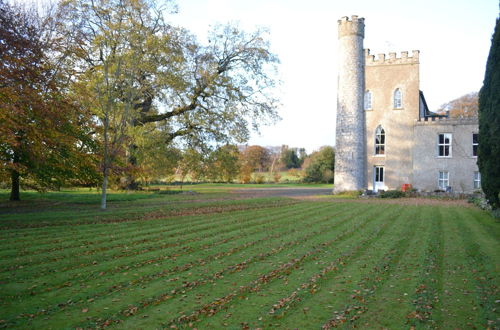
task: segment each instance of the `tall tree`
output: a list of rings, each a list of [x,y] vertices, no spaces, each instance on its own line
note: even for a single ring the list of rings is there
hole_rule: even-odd
[[[479,94],[479,139],[478,164],[481,175],[481,186],[489,202],[494,209],[500,208],[500,200],[499,196],[500,190],[500,28],[499,19],[497,19],[486,67],[484,82]]]
[[[133,141],[134,137],[142,135],[141,130],[155,129],[154,125],[138,127],[135,124],[140,117],[157,112],[153,104],[153,99],[162,85],[177,86],[172,74],[178,63],[182,61],[182,53],[174,50],[169,26],[163,21],[163,13],[152,1],[140,0],[71,0],[62,3],[61,12],[64,13],[68,29],[75,32],[67,34],[68,42],[74,42],[73,57],[74,65],[81,68],[82,73],[76,76],[74,86],[83,103],[98,117],[101,128],[102,141],[101,168],[103,178],[102,189],[101,208],[106,209],[108,179],[111,174],[126,170],[133,170],[137,165],[137,144]],[[168,133],[165,138],[170,138]]]
[[[247,167],[253,171],[257,170],[261,172],[268,168],[270,164],[270,155],[269,151],[265,148],[261,146],[257,145],[246,147],[243,151],[241,155],[242,159],[242,167]]]
[[[129,115],[123,124],[126,128],[143,126],[152,123],[159,123],[168,130],[164,144],[171,144],[177,137],[196,145],[215,141],[221,143],[245,141],[249,136],[249,124],[256,128],[260,123],[277,119],[275,108],[278,100],[269,92],[275,83],[274,76],[277,59],[269,50],[269,44],[264,38],[266,31],[261,30],[248,34],[233,26],[217,26],[211,34],[208,45],[201,45],[185,30],[173,27],[163,20],[169,11],[152,0],[67,0],[63,5],[69,31],[77,30],[74,56],[89,78],[106,77],[106,70],[121,71],[120,75],[115,75],[116,83],[100,85],[115,93],[113,97],[107,99],[125,106]],[[125,138],[120,143],[128,145],[128,156],[130,164],[134,166],[137,159],[135,155],[137,145],[130,134],[124,134]],[[112,59],[115,64],[103,65],[105,59]],[[101,115],[101,124],[106,127],[106,116]],[[128,129],[118,130],[125,133]],[[103,161],[105,169],[107,161]]]
[[[304,181],[309,182],[317,182],[332,183],[334,177],[335,151],[333,147],[329,146],[325,146],[320,148],[320,150],[312,153],[305,169],[305,176]]]
[[[301,165],[299,158],[297,154],[297,149],[295,148],[289,148],[289,147],[285,145],[282,147],[281,158],[281,162],[286,169],[297,168],[299,168]]]
[[[211,152],[208,160],[208,174],[209,178],[213,181],[220,182],[231,182],[239,175],[240,169],[240,153],[237,146],[228,144],[218,147],[215,151]]]
[[[38,190],[59,187],[71,178],[78,178],[84,182],[93,182],[97,179],[95,171],[95,163],[92,155],[95,145],[89,135],[88,129],[91,125],[90,115],[69,98],[58,76],[57,63],[52,61],[56,49],[53,48],[48,31],[50,17],[41,18],[34,9],[10,6],[6,1],[0,0],[0,163],[0,175],[5,176],[9,175],[11,180],[11,200],[20,200],[20,183],[28,185]]]

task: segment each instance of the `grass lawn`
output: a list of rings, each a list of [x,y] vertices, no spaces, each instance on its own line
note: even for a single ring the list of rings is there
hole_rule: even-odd
[[[160,194],[156,193],[112,194],[107,212],[97,211],[99,196],[95,193],[80,190],[40,195],[23,195],[27,200],[16,206],[3,201],[0,209],[0,328],[91,328],[108,326],[131,329],[158,328],[314,328],[344,326],[363,328],[484,328],[499,328],[500,244],[500,225],[488,213],[472,207],[437,205],[402,205],[387,203],[363,203],[346,200],[305,201],[283,198],[262,198],[238,199],[224,186],[200,186],[197,194]],[[0,198],[7,198],[6,193],[0,193]]]

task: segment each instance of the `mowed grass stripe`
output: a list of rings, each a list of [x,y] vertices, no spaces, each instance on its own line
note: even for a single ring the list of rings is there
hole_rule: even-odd
[[[411,247],[415,247],[419,243],[419,235],[414,234],[422,230],[422,223],[421,219],[417,218],[413,226],[405,226],[404,232],[400,235],[395,237],[388,251],[379,259],[377,264],[359,281],[355,287],[351,302],[322,325],[322,329],[329,329],[332,327],[336,327],[346,319],[355,326],[356,324],[368,309],[367,306],[371,299],[376,295],[384,294],[382,289],[386,283],[392,279],[397,272],[398,268],[411,251]]]
[[[236,224],[243,223],[247,226],[251,226],[253,222],[262,221],[259,215],[265,215],[265,218],[269,218],[276,214],[286,216],[287,212],[297,212],[297,208],[283,211],[257,213],[253,216],[247,214],[246,217],[239,218],[240,213],[232,216],[222,217],[215,222],[209,217],[198,217],[191,219],[195,223],[167,224],[165,227],[158,223],[152,224],[157,231],[149,229],[144,233],[138,232],[136,236],[132,234],[123,236],[113,231],[111,240],[104,240],[97,242],[88,241],[83,247],[92,249],[85,249],[82,253],[82,242],[75,247],[64,249],[54,249],[48,253],[40,254],[38,259],[36,258],[37,254],[31,254],[27,256],[22,256],[15,259],[15,265],[19,267],[29,263],[31,265],[41,263],[54,262],[69,255],[73,257],[89,255],[96,252],[102,253],[103,251],[110,250],[114,248],[118,249],[124,247],[128,248],[136,243],[144,243],[143,240],[148,239],[165,240],[165,234],[168,237],[179,237],[179,234],[185,234],[190,233],[195,234],[221,226],[231,223]],[[3,271],[12,271],[12,260],[11,264],[2,262],[0,264],[4,268]],[[304,208],[311,207],[306,204],[302,204]],[[72,236],[76,239],[77,233]],[[189,224],[189,229],[185,228]],[[23,259],[25,260],[23,265]]]
[[[240,227],[230,229],[226,227],[223,231],[219,231],[214,235],[200,237],[198,244],[189,244],[189,246],[177,245],[171,249],[162,249],[160,256],[157,251],[149,251],[141,255],[139,260],[137,255],[127,257],[117,258],[111,262],[101,262],[95,265],[91,265],[85,269],[81,267],[72,270],[71,274],[67,273],[63,274],[59,271],[55,277],[53,274],[44,277],[38,274],[35,280],[30,282],[30,287],[18,285],[12,288],[11,292],[16,292],[19,296],[24,290],[24,294],[34,295],[41,290],[47,290],[46,286],[58,286],[50,288],[51,290],[64,287],[64,283],[81,279],[88,280],[94,277],[100,276],[101,273],[111,274],[126,271],[132,271],[136,268],[153,264],[156,266],[162,266],[162,262],[169,259],[178,260],[180,256],[191,253],[202,248],[206,251],[210,251],[210,247],[217,246],[222,249],[229,249],[234,248],[230,243],[236,239],[235,245],[240,245],[245,243],[244,238],[248,236],[247,240],[252,240],[251,235],[255,235],[265,231],[268,232],[277,228],[284,222],[289,222],[289,214],[285,213],[278,216],[271,217],[269,221],[263,223],[253,230],[251,226],[246,226],[243,233]],[[315,212],[329,206],[326,204],[313,207]],[[301,213],[292,213],[296,216],[300,216],[300,214],[309,213],[310,209],[301,210]],[[61,278],[61,280],[54,283],[55,278]],[[341,208],[336,212],[339,213],[346,208]],[[34,290],[33,285],[39,286]],[[16,280],[19,280],[19,276],[15,276]],[[180,240],[185,243],[187,240]],[[8,294],[9,292],[4,292],[4,294]]]
[[[85,245],[98,245],[103,242],[110,242],[118,240],[123,240],[129,237],[137,237],[146,234],[155,234],[159,232],[157,227],[161,226],[161,232],[166,232],[172,230],[185,228],[188,223],[190,227],[194,226],[213,223],[212,217],[203,216],[194,216],[176,217],[163,220],[159,219],[154,221],[163,221],[160,223],[152,223],[141,221],[120,225],[121,228],[114,227],[110,233],[109,229],[109,225],[82,225],[68,231],[58,231],[55,240],[54,235],[46,241],[39,240],[37,245],[31,250],[29,250],[33,245],[31,240],[22,244],[17,244],[10,242],[0,245],[6,249],[0,255],[0,256],[7,258],[25,254],[34,255],[41,252],[49,252]],[[284,213],[298,209],[285,206],[280,209],[265,209],[258,210],[253,214],[247,214],[246,219],[240,219],[240,221],[251,219],[256,216],[277,214]],[[220,222],[236,217],[242,213],[238,213],[226,215],[220,218]],[[304,208],[310,207],[306,204],[302,203]]]
[[[159,283],[161,284],[161,287],[163,287],[163,284]],[[54,293],[54,295],[57,295],[57,293]],[[299,242],[299,241],[298,240],[298,242]],[[115,284],[116,284],[116,283],[115,282]],[[143,282],[143,284],[144,284],[144,283]],[[147,283],[146,282],[146,284],[147,284]]]
[[[443,212],[433,212],[432,216],[428,216],[426,220],[431,232],[425,245],[425,253],[419,265],[420,273],[413,272],[418,275],[419,280],[411,294],[413,300],[411,301],[412,305],[408,314],[406,315],[404,324],[416,327],[421,327],[442,328],[442,300],[444,244],[443,218],[444,216]],[[427,208],[426,213],[430,213]]]
[[[268,266],[264,261],[271,257],[281,258],[292,249],[293,253],[304,250],[302,244],[308,236],[314,237],[326,235],[330,232],[339,230],[349,225],[348,219],[358,215],[352,213],[334,220],[340,224],[331,228],[321,228],[316,232],[312,232],[313,228],[308,228],[304,230],[300,230],[294,226],[295,230],[293,236],[281,239],[268,240],[248,251],[220,260],[216,260],[200,268],[196,274],[194,270],[178,274],[176,280],[172,282],[167,279],[162,281],[155,281],[147,285],[144,293],[147,298],[139,301],[135,298],[130,296],[130,291],[120,291],[91,303],[92,315],[89,310],[88,316],[102,314],[103,308],[110,306],[116,311],[106,318],[122,317],[126,314],[136,314],[150,306],[149,310],[156,304],[161,304],[165,301],[173,301],[173,309],[181,306],[184,292],[188,293],[195,289],[198,293],[201,287],[202,292],[207,291],[209,295],[214,289],[213,285],[218,283],[220,288],[225,285],[222,281],[233,277],[233,282],[243,280],[247,277],[253,277],[253,272],[263,267],[267,270]],[[112,302],[116,297],[120,298],[120,302]],[[321,215],[310,216],[314,218]],[[74,313],[79,313],[77,308]]]
[[[441,300],[443,321],[442,326],[448,329],[457,328],[461,328],[465,326],[478,326],[482,323],[480,313],[481,307],[476,293],[477,289],[474,277],[477,276],[477,269],[470,268],[470,263],[468,262],[467,247],[463,242],[464,236],[468,234],[463,232],[463,226],[459,223],[465,220],[459,214],[452,209],[440,210],[442,212],[446,212],[449,220],[443,222],[443,230],[446,232],[444,244],[443,276],[446,278],[443,281],[443,291],[441,296]]]
[[[423,319],[415,318],[417,309],[422,314],[422,310],[429,311],[427,307],[432,301],[433,307],[438,308],[439,297],[434,301],[435,296],[440,290],[432,290],[430,283],[439,283],[440,273],[439,261],[443,257],[439,255],[443,232],[440,228],[440,220],[430,209],[411,206],[412,211],[417,216],[413,219],[409,219],[408,226],[418,226],[413,233],[410,245],[404,255],[400,258],[393,271],[389,274],[389,278],[376,288],[373,293],[362,291],[362,299],[355,295],[355,299],[359,301],[361,309],[357,310],[357,314],[348,315],[343,319],[349,327],[365,328],[374,324],[382,328],[407,328],[413,326],[418,328],[425,327],[433,328],[440,323],[434,321],[439,318],[439,313],[436,309],[432,311],[432,320],[429,313],[425,315],[429,316],[426,324]],[[423,323],[415,323],[421,320]]]
[[[75,223],[63,225],[56,227],[22,228],[16,228],[12,230],[2,230],[2,236],[6,236],[0,239],[0,245],[11,244],[30,243],[30,239],[31,235],[36,234],[41,243],[43,239],[51,239],[55,236],[62,240],[71,240],[67,232],[74,233],[82,238],[89,237],[94,239],[93,235],[101,236],[106,234],[101,234],[96,228],[109,225],[110,222],[103,221],[108,218],[112,219],[117,217],[121,217],[128,214],[124,211],[117,213],[111,210],[107,215],[102,215],[102,211],[93,218],[94,223]],[[254,205],[256,200],[251,200],[251,206],[255,207],[255,212],[260,212],[264,210],[281,210],[287,206],[299,203],[298,201],[280,198],[272,198],[259,205]],[[127,222],[112,222],[116,233],[132,232],[137,229],[144,226],[144,218],[135,219],[130,217]],[[189,216],[197,216],[196,214],[186,215],[177,215],[172,213],[175,209],[170,208],[153,209],[156,217],[149,220],[160,220],[170,218],[179,218],[178,221],[188,221]],[[202,207],[221,207],[221,205],[214,203],[205,203],[201,204],[193,203],[190,208],[195,209]],[[237,205],[244,205],[250,201],[245,200],[240,200]],[[239,210],[226,210],[228,215]],[[65,236],[58,235],[62,232],[66,232]],[[78,214],[72,214],[73,218],[78,217]],[[188,207],[184,207],[181,209],[188,209]],[[130,210],[132,206],[126,208]],[[102,222],[97,221],[102,218]],[[83,235],[88,232],[88,236]],[[243,212],[248,209],[244,209]]]
[[[242,200],[204,201],[189,203],[170,203],[161,208],[155,207],[140,209],[135,209],[132,204],[117,210],[108,209],[109,213],[98,212],[90,216],[78,217],[78,213],[68,216],[62,220],[50,217],[45,221],[38,219],[36,214],[23,218],[23,221],[9,221],[5,218],[0,224],[2,234],[15,235],[18,229],[31,229],[44,228],[47,233],[57,231],[58,227],[86,225],[84,224],[115,223],[152,220],[169,216],[188,215],[194,215],[230,212],[238,210],[250,210],[259,209],[263,207],[280,207],[284,205],[297,203],[297,201],[292,199],[275,197],[271,198],[258,198]]]
[[[261,269],[252,276],[246,276],[238,282],[247,284],[228,292],[224,287],[215,288],[199,303],[202,307],[189,312],[183,311],[179,311],[173,315],[183,312],[184,316],[178,317],[165,322],[162,326],[179,325],[185,324],[207,315],[215,315],[234,301],[253,294],[262,290],[282,276],[286,275],[298,268],[303,268],[307,264],[314,261],[321,252],[335,244],[339,244],[353,236],[357,236],[364,232],[369,230],[373,225],[371,220],[375,214],[370,215],[363,213],[362,215],[350,217],[347,227],[343,231],[335,235],[333,233],[317,235],[304,242],[302,248],[287,256],[285,262],[281,262],[283,259],[276,255],[265,268]],[[165,317],[165,309],[175,308],[170,306],[164,306],[158,316],[161,318]],[[384,213],[388,210],[382,210]],[[379,214],[381,210],[377,210]]]
[[[350,305],[355,296],[360,296],[361,292],[356,293],[355,290],[359,291],[359,283],[369,279],[367,272],[381,263],[394,245],[386,239],[393,237],[407,237],[409,228],[404,225],[410,215],[400,206],[393,206],[395,212],[390,216],[376,217],[377,226],[376,230],[366,234],[363,238],[350,246],[350,250],[341,254],[335,262],[337,267],[318,278],[317,274],[308,277],[306,281],[294,286],[294,290],[268,304],[262,311],[258,321],[254,321],[255,326],[269,326],[269,324],[286,328],[294,326],[301,327],[315,327],[320,328],[324,322],[333,316],[333,311],[343,312],[347,309],[354,309]],[[350,254],[352,254],[345,261],[343,257]]]
[[[477,304],[480,308],[480,312],[476,320],[469,316],[470,323],[473,325],[478,325],[485,328],[500,328],[500,316],[497,311],[498,307],[498,299],[500,295],[500,286],[499,269],[500,265],[499,250],[491,251],[491,254],[486,254],[484,250],[490,250],[493,245],[498,245],[488,236],[484,237],[484,231],[478,229],[477,223],[473,221],[463,213],[453,211],[457,219],[457,224],[462,235],[461,237],[465,252],[467,262],[471,270],[472,268],[471,282],[475,283],[475,292],[471,295],[476,298]],[[478,241],[482,241],[482,245],[478,244]]]
[[[271,326],[274,320],[285,319],[288,313],[303,313],[302,309],[298,307],[308,300],[322,288],[324,282],[353,262],[368,249],[388,231],[391,232],[391,228],[397,221],[401,207],[391,207],[390,213],[384,213],[375,217],[371,221],[372,225],[370,230],[360,232],[359,235],[351,235],[339,244],[328,246],[319,254],[297,269],[267,285],[265,289],[237,300],[227,308],[227,313],[223,312],[211,317],[204,317],[196,326],[202,328],[235,327],[245,314],[250,322],[245,325],[254,328],[263,328]],[[378,222],[382,218],[386,220],[382,223]]]
[[[131,261],[135,260],[138,256],[150,255],[160,251],[164,254],[169,251],[177,255],[191,253],[190,249],[182,248],[180,252],[172,252],[175,249],[180,247],[189,240],[184,237],[178,237],[172,234],[174,242],[166,242],[147,249],[141,247],[134,249],[126,249],[117,255],[107,256],[100,256],[100,258],[93,256],[87,256],[76,259],[68,259],[65,263],[53,261],[50,265],[33,265],[29,268],[25,268],[19,269],[15,272],[7,272],[8,276],[17,280],[26,279],[33,275],[33,269],[37,269],[36,273],[37,277],[47,273],[53,277],[54,269],[51,265],[55,262],[58,266],[58,275],[67,277],[60,273],[69,271],[80,272],[85,268],[89,268],[95,272],[99,270],[99,273],[107,270],[98,269],[96,265],[106,264],[110,267],[116,268],[116,264],[125,262],[127,261],[117,261],[120,259],[128,259]],[[216,240],[225,233],[230,233],[235,232],[241,235],[241,226],[237,224],[234,226],[227,226],[222,230],[215,228],[211,231],[210,235],[206,233],[203,235],[195,234],[191,234],[192,237],[191,242],[201,240],[203,244],[207,239],[212,238]],[[244,225],[246,230],[254,226],[271,223],[275,226],[274,222],[278,219],[284,218],[286,222],[287,214],[269,219],[265,218],[252,226],[248,225]],[[23,274],[27,277],[23,279]]]
[[[153,221],[161,221],[161,224],[152,224],[148,222],[140,221],[131,222],[126,224],[116,224],[111,233],[106,230],[100,230],[109,228],[109,224],[91,225],[82,225],[78,226],[78,230],[69,228],[69,233],[64,231],[58,231],[56,239],[52,233],[46,240],[41,240],[39,234],[37,234],[39,244],[34,247],[30,239],[22,243],[10,242],[6,243],[5,250],[1,252],[0,256],[6,257],[45,252],[51,252],[51,249],[66,249],[74,247],[79,247],[83,244],[88,244],[97,245],[103,242],[109,242],[130,237],[137,237],[141,235],[158,233],[158,227],[161,226],[161,232],[165,232],[181,228],[185,228],[188,223],[191,226],[204,224],[213,222],[212,218],[204,216],[178,216],[173,218],[152,220]],[[254,214],[248,214],[247,219],[251,219],[255,216],[279,214],[298,209],[287,206],[283,206],[282,208],[264,209],[256,210]],[[219,218],[221,222],[227,219],[232,219],[238,215],[231,213]],[[307,208],[308,204],[302,203],[303,207]],[[3,248],[5,244],[0,244]],[[6,253],[14,253],[9,255]]]

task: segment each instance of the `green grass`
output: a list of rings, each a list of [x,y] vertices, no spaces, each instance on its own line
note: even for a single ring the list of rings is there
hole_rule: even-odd
[[[500,247],[500,225],[487,213],[476,208],[360,203],[353,201],[299,201],[281,198],[233,199],[226,186],[207,185],[200,194],[161,195],[153,193],[126,194],[114,196],[107,212],[99,212],[89,205],[94,198],[81,191],[26,198],[28,203],[44,206],[36,212],[27,205],[1,208],[0,263],[0,327],[19,328],[91,328],[109,326],[134,329],[171,327],[207,329],[222,328],[314,328],[343,326],[363,328],[436,328],[499,327],[498,318]]]
[[[275,183],[251,184],[233,183],[229,184],[225,183],[189,183],[183,185],[182,189],[186,191],[207,192],[212,191],[225,192],[236,189],[252,189],[275,188],[318,188],[333,189],[333,184],[319,184],[297,183]],[[176,190],[180,189],[180,185],[151,185],[151,188],[167,189]]]

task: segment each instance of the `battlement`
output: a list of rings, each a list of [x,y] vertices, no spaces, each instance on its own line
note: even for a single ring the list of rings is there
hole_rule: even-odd
[[[370,49],[365,49],[365,65],[383,65],[406,64],[419,64],[419,50],[412,50],[412,56],[408,56],[408,51],[401,51],[401,57],[397,57],[396,53],[394,52],[389,53],[387,57],[384,53],[377,55],[377,59],[375,59],[375,55],[370,55]]]
[[[427,118],[422,118],[415,120],[415,126],[432,125],[477,125],[478,123],[478,118],[476,117],[453,118],[445,117],[425,117]]]
[[[351,35],[356,35],[364,38],[364,18],[360,18],[356,15],[352,15],[351,20],[349,17],[345,16],[338,20],[338,37],[340,38],[344,36]]]

